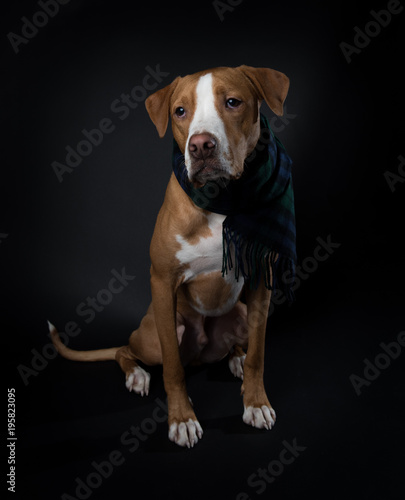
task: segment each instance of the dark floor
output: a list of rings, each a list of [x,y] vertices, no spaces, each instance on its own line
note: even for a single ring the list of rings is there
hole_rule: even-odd
[[[337,499],[355,490],[360,499],[401,499],[403,494],[404,432],[404,347],[393,346],[404,327],[403,304],[394,289],[396,299],[384,287],[371,296],[362,290],[348,295],[330,293],[320,308],[309,303],[316,295],[309,290],[307,297],[303,286],[295,306],[280,308],[271,316],[266,351],[265,384],[271,401],[277,413],[277,423],[271,431],[261,431],[246,426],[241,419],[243,409],[239,381],[231,375],[226,362],[187,370],[188,390],[204,432],[203,439],[191,450],[179,448],[168,440],[161,367],[151,368],[152,384],[149,396],[144,398],[128,392],[124,385],[124,376],[115,362],[83,364],[55,358],[36,377],[30,377],[28,385],[17,384],[18,434],[18,469],[19,499],[117,498],[224,499],[269,498],[294,499],[302,496]],[[391,346],[393,359],[384,357],[381,343]],[[380,367],[379,371],[370,369],[365,376],[366,359]],[[32,326],[46,333],[45,319]],[[367,383],[352,382],[353,375],[360,377]]]

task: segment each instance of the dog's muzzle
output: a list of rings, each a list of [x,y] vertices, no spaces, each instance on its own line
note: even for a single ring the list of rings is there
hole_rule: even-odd
[[[196,187],[202,187],[206,182],[223,177],[228,177],[226,170],[222,166],[219,153],[218,142],[214,136],[207,133],[203,133],[199,134],[195,134],[190,137],[188,144],[188,149],[190,160],[190,165],[187,166],[189,179]]]

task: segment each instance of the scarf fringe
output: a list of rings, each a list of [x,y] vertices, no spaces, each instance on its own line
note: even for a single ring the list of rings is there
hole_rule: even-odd
[[[224,223],[223,230],[223,255],[222,274],[223,276],[233,269],[237,282],[241,276],[246,280],[249,280],[250,288],[257,289],[262,275],[266,288],[270,290],[280,290],[285,296],[288,302],[291,303],[296,299],[292,290],[292,283],[286,283],[285,277],[288,272],[292,278],[295,276],[295,263],[294,259],[279,254],[276,248],[272,248],[256,241],[246,241],[244,236],[228,227]]]

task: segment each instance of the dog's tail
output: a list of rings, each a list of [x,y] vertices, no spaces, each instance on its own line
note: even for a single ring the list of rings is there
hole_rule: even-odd
[[[54,325],[48,321],[48,325],[51,339],[59,354],[63,357],[70,360],[79,361],[98,361],[115,360],[115,356],[117,352],[121,347],[116,347],[112,348],[95,350],[83,351],[79,351],[68,348],[61,340],[58,332]]]

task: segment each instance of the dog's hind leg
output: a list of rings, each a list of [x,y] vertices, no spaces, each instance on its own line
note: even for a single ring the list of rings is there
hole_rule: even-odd
[[[150,374],[138,365],[135,357],[128,346],[124,346],[117,351],[115,359],[119,364],[126,375],[126,385],[127,389],[143,396],[149,394]]]
[[[138,365],[138,360],[149,366],[158,365],[162,364],[162,357],[160,344],[156,328],[153,310],[153,306],[151,304],[138,329],[133,332],[129,340],[129,345],[123,347],[117,351],[115,358],[120,365],[126,376],[126,386],[128,390],[143,395],[148,395],[150,382],[150,374]]]
[[[229,356],[228,364],[231,372],[234,376],[239,378],[243,381],[243,376],[244,362],[246,357],[246,353],[239,345],[235,345],[232,351]]]

